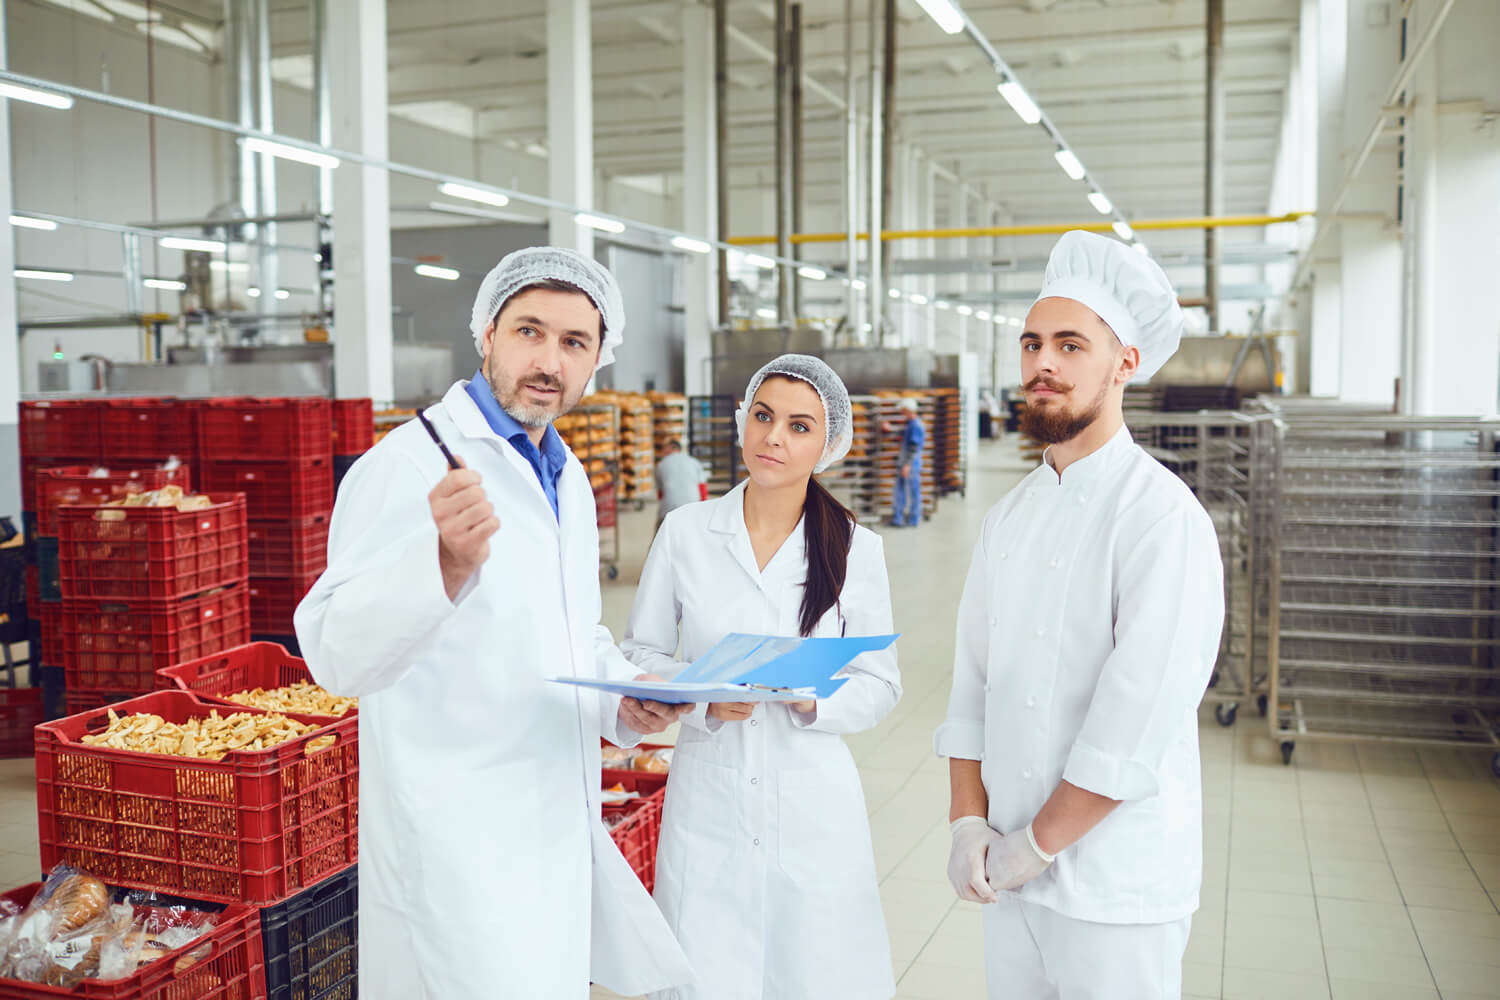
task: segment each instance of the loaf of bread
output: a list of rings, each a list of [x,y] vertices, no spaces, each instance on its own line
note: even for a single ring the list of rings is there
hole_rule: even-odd
[[[57,887],[44,906],[53,914],[53,935],[65,935],[87,924],[103,914],[110,901],[109,889],[102,881],[92,876],[79,873],[67,876]]]

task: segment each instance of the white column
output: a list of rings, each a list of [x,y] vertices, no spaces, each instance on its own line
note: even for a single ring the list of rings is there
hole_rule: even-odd
[[[339,397],[371,397],[379,407],[395,400],[391,307],[391,260],[388,174],[382,169],[345,163],[333,171],[334,359],[335,390]],[[388,157],[386,26],[385,0],[328,0],[329,74],[333,147],[384,159]]]
[[[1500,106],[1500,77],[1492,52],[1495,38],[1500,38],[1500,3],[1462,2],[1454,6],[1428,59],[1433,60],[1438,76],[1437,117],[1435,257],[1427,277],[1432,314],[1430,332],[1420,347],[1419,411],[1468,416],[1500,413],[1500,300],[1493,292],[1500,262],[1500,139],[1493,109]],[[1418,7],[1429,13],[1436,4],[1422,0]]]
[[[590,9],[589,0],[549,0],[547,7],[547,97],[549,198],[587,210],[594,206],[594,177]],[[593,230],[576,222],[571,211],[555,209],[549,213],[549,241],[554,245],[571,248],[586,256],[594,256]]]
[[[1319,135],[1317,192],[1320,229],[1336,225],[1328,216],[1343,177],[1342,147],[1348,0],[1320,0],[1317,9],[1317,118]],[[1338,395],[1340,387],[1340,356],[1342,332],[1342,303],[1339,241],[1334,235],[1323,238],[1312,271],[1312,324],[1306,335],[1308,341],[1306,369],[1309,373],[1309,391],[1314,395]]]
[[[930,157],[920,177],[921,190],[920,195],[919,217],[923,228],[933,229],[937,228],[935,193],[938,166]],[[931,304],[937,301],[937,276],[934,271],[923,279],[923,291],[930,301],[926,311],[925,345],[929,350],[935,347],[937,326],[942,313]],[[935,260],[937,240],[929,238],[920,242],[922,256],[929,260]]]
[[[1385,406],[1393,403],[1395,382],[1399,369],[1402,299],[1402,252],[1400,234],[1394,223],[1398,182],[1396,149],[1392,144],[1374,151],[1356,178],[1342,208],[1345,219],[1339,229],[1342,258],[1339,398],[1347,401]],[[1396,4],[1385,10],[1365,3],[1349,3],[1347,13],[1347,43],[1344,87],[1341,174],[1352,160],[1379,113],[1390,83],[1400,68],[1400,15]]]
[[[1437,96],[1438,70],[1433,52],[1417,70],[1407,95],[1411,106],[1406,118],[1405,143],[1405,183],[1403,205],[1406,307],[1401,349],[1401,378],[1400,413],[1411,415],[1431,415],[1437,412],[1429,374],[1436,359],[1430,355],[1437,343],[1434,324],[1438,305],[1433,299],[1436,283],[1438,212],[1438,141]],[[1418,37],[1424,30],[1422,10],[1414,5],[1409,31]]]
[[[21,510],[18,426],[18,407],[21,388],[21,359],[17,328],[17,309],[15,280],[12,275],[15,265],[15,230],[7,222],[0,236],[0,515],[14,515],[14,523],[19,527]],[[8,101],[0,100],[0,219],[8,220],[13,208],[12,173]],[[5,7],[5,0],[0,0],[0,68],[8,68]]]
[[[682,196],[684,228],[690,236],[717,239],[714,78],[713,73],[713,25],[711,8],[693,5],[682,8],[684,171]],[[688,253],[683,263],[684,345],[684,386],[688,395],[706,394],[712,391],[708,363],[711,353],[711,329],[717,325],[717,253],[704,254]]]

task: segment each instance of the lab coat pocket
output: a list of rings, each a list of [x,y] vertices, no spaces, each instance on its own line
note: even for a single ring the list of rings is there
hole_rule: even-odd
[[[846,882],[872,863],[866,808],[857,772],[851,764],[842,767],[842,762],[831,766],[782,770],[777,774],[777,855],[781,869],[794,881],[807,886]]]
[[[693,894],[709,889],[738,888],[744,880],[744,845],[750,841],[744,829],[744,806],[740,770],[709,760],[702,754],[679,752],[674,758],[665,801],[658,858],[659,878],[668,884],[658,889],[673,888]]]

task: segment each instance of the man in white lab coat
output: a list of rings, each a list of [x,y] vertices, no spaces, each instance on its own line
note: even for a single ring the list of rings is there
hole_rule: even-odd
[[[555,675],[636,677],[599,622],[598,537],[590,479],[550,423],[577,403],[595,369],[611,361],[625,324],[619,291],[608,270],[571,251],[547,247],[521,250],[503,259],[482,284],[471,323],[483,367],[427,411],[437,434],[463,467],[455,468],[417,420],[398,428],[353,466],[339,493],[330,531],[328,568],[297,610],[294,624],[314,679],[336,693],[360,696],[360,995],[397,1000],[503,997],[585,998],[592,980],[632,993],[682,983],[692,975],[659,913],[600,824],[600,735],[634,741],[632,732],[660,731],[677,712],[548,682]]]
[[[1021,337],[1026,433],[1049,445],[1042,464],[990,511],[983,524],[959,608],[952,696],[934,745],[950,761],[952,845],[947,873],[960,897],[983,903],[989,996],[1022,1000],[1157,1000],[1180,997],[1182,959],[1201,881],[1201,802],[1196,710],[1215,662],[1223,616],[1222,568],[1212,523],[1185,484],[1133,443],[1121,413],[1125,385],[1156,373],[1177,348],[1184,322],[1174,292],[1158,265],[1121,242],[1072,231],[1057,243]]]

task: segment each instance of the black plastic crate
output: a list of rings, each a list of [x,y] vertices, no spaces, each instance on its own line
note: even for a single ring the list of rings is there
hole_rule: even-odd
[[[351,1000],[357,996],[358,968],[358,865],[352,866],[283,902],[261,909],[261,920],[268,1000]]]
[[[335,454],[334,459],[334,471],[335,493],[340,488],[342,481],[355,463],[363,455],[347,455]]]
[[[283,646],[292,656],[301,657],[300,644],[296,635],[263,634],[253,633],[250,642],[272,642]]]
[[[68,714],[66,701],[65,672],[61,666],[37,665],[38,660],[33,658],[33,677],[42,691],[43,713],[46,721],[52,721],[63,717]]]
[[[36,549],[37,555],[37,565],[40,571],[40,596],[42,601],[52,603],[61,601],[59,541],[56,537],[39,537],[37,541]]]

